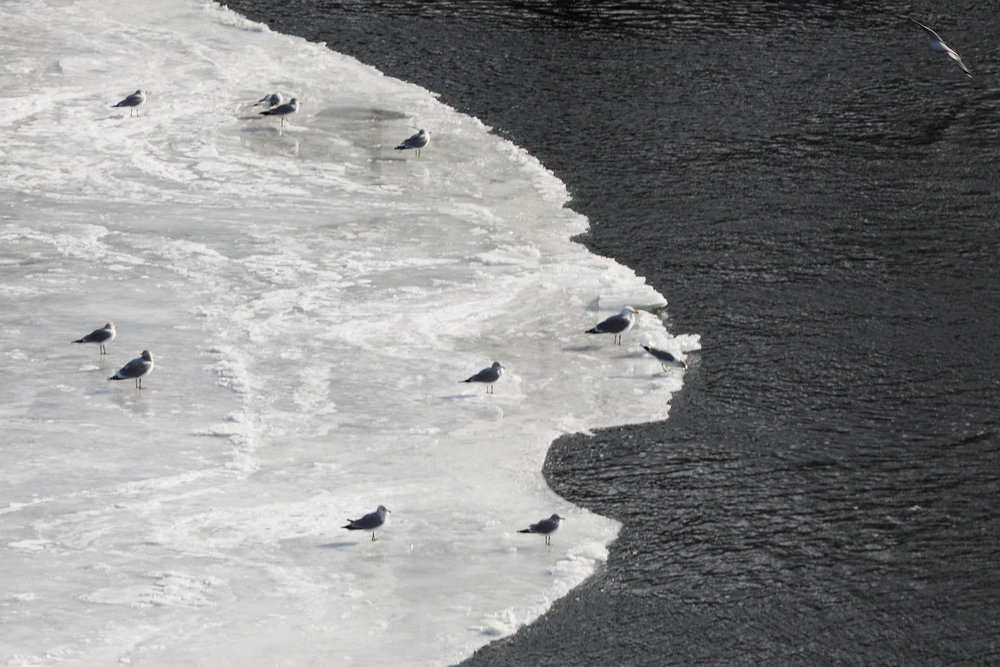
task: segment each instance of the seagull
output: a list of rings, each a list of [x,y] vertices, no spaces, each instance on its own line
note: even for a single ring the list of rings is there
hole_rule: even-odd
[[[279,105],[261,112],[260,115],[272,115],[281,117],[281,124],[283,127],[285,120],[285,116],[293,114],[298,111],[299,105],[297,98],[292,98],[289,102],[280,104]]]
[[[133,110],[138,117],[138,107],[142,105],[146,100],[146,92],[140,89],[125,98],[113,106],[112,108],[123,107],[130,107],[130,117],[132,117]]]
[[[642,348],[659,360],[664,370],[667,370],[669,366],[687,369],[687,364],[682,360],[677,359],[673,354],[667,351],[643,345]]]
[[[493,394],[493,386],[501,377],[505,369],[501,362],[496,361],[488,368],[483,369],[476,374],[463,381],[467,383],[474,382],[486,383],[488,385],[486,393]]]
[[[263,105],[269,108],[269,109],[280,105],[284,102],[284,98],[280,92],[276,92],[266,95],[256,102],[253,106],[259,106]]]
[[[146,375],[152,372],[154,365],[153,359],[150,351],[144,350],[139,358],[134,359],[118,370],[116,374],[108,378],[109,381],[114,380],[135,379],[135,386],[139,389],[144,389],[141,385],[141,378]]]
[[[946,54],[955,61],[965,74],[970,77],[972,76],[969,70],[962,60],[958,53],[946,44],[943,40],[935,31],[911,17],[907,17],[910,22],[923,29],[931,38],[929,42],[929,48],[935,51],[942,52]]]
[[[594,334],[610,333],[614,334],[616,344],[621,345],[621,334],[631,329],[634,324],[636,311],[630,306],[625,306],[618,315],[607,318],[585,333]]]
[[[545,535],[545,545],[551,545],[551,534],[557,530],[561,520],[565,519],[557,514],[554,514],[550,517],[530,525],[527,529],[518,530],[519,533],[537,533]]]
[[[100,347],[100,353],[103,355],[107,354],[105,345],[115,339],[116,335],[116,325],[112,322],[108,322],[101,328],[95,330],[81,338],[70,342],[77,343],[97,343]]]
[[[384,524],[386,517],[386,513],[392,512],[383,505],[379,505],[376,511],[365,515],[359,519],[348,519],[349,523],[342,527],[349,530],[371,530],[372,534],[371,541],[377,541],[375,534],[375,530]]]
[[[402,150],[415,148],[417,151],[417,156],[419,159],[421,149],[429,144],[429,132],[426,132],[424,129],[420,129],[418,133],[413,135],[405,140],[395,147],[396,150]]]

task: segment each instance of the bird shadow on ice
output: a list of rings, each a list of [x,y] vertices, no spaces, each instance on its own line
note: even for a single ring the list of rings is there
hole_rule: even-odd
[[[336,549],[354,547],[358,546],[359,542],[347,541],[342,541],[340,542],[334,542],[322,544],[318,545],[318,548],[325,549]]]
[[[388,156],[378,156],[370,158],[370,162],[375,163],[398,163],[407,162],[408,158],[404,157]]]
[[[315,116],[322,118],[327,117],[336,119],[340,121],[360,121],[383,122],[391,122],[404,120],[409,117],[404,113],[381,108],[357,106],[331,106],[322,108],[316,111]]]
[[[440,398],[443,400],[459,400],[472,399],[486,395],[481,392],[468,392],[456,394],[441,396]]]
[[[568,352],[594,352],[602,349],[606,347],[606,345],[596,344],[591,345],[585,345],[571,346],[562,348],[563,351]]]

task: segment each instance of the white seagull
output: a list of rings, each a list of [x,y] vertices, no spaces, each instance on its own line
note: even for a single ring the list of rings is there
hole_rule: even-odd
[[[74,343],[95,343],[100,345],[100,353],[103,355],[107,354],[105,345],[115,339],[116,335],[116,325],[112,322],[108,322],[101,328],[95,330],[79,339],[72,341]]]
[[[946,44],[940,36],[935,31],[911,17],[907,17],[909,21],[924,30],[930,37],[929,48],[935,51],[944,53],[954,60],[966,75],[972,77],[971,73],[963,61],[959,54]]]
[[[140,89],[125,98],[113,106],[112,108],[125,107],[130,107],[130,117],[132,117],[132,113],[134,110],[136,116],[140,115],[137,108],[146,102],[146,92]]]
[[[260,106],[262,105],[271,108],[281,105],[285,100],[280,92],[273,92],[272,94],[266,95],[256,102],[253,106]]]
[[[272,108],[259,112],[262,115],[271,115],[281,117],[281,125],[283,126],[285,121],[285,117],[295,113],[298,111],[299,105],[297,98],[292,98],[289,102],[281,104]]]
[[[590,334],[598,334],[609,333],[614,334],[616,344],[621,345],[621,334],[631,329],[634,324],[636,311],[630,306],[625,306],[619,314],[608,318],[602,321],[594,327],[584,332]]]
[[[347,519],[349,523],[342,528],[352,530],[371,530],[372,534],[371,541],[377,541],[375,534],[375,530],[384,524],[386,517],[386,513],[392,512],[383,505],[379,505],[376,511],[365,515],[359,519]]]
[[[420,152],[422,148],[427,146],[429,142],[429,132],[427,132],[423,129],[420,129],[419,132],[411,136],[395,147],[396,150],[415,149],[417,150],[417,157],[419,158],[421,154]]]
[[[144,350],[139,357],[130,361],[124,366],[118,370],[116,374],[108,378],[109,381],[115,380],[134,379],[136,388],[142,389],[141,382],[142,377],[152,372],[154,365],[153,359],[150,351]]]
[[[487,384],[487,389],[486,393],[493,394],[493,385],[502,377],[505,367],[498,361],[496,361],[488,368],[483,369],[476,374],[463,381],[464,383],[478,382]]]
[[[557,514],[553,514],[548,519],[544,519],[536,523],[532,524],[526,529],[519,530],[518,533],[535,533],[545,535],[545,545],[551,545],[551,534],[555,532],[559,527],[560,521],[565,519]]]

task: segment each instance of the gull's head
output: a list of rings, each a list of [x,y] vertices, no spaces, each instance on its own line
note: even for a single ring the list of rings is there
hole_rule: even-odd
[[[152,356],[150,351],[148,350],[144,350],[141,354],[141,358],[146,361],[152,361]]]
[[[498,361],[494,361],[491,367],[494,369],[500,370],[504,369],[504,366]]]
[[[377,512],[382,513],[391,513],[391,511],[387,509],[384,505],[379,505],[377,509]]]
[[[564,520],[564,518],[557,514],[553,514],[550,518],[550,520],[557,523],[562,520]]]
[[[625,305],[619,315],[627,317],[636,314],[636,310],[631,306]]]
[[[112,322],[107,322],[109,323],[106,323],[104,328],[107,329],[115,330],[116,329],[116,325]]]

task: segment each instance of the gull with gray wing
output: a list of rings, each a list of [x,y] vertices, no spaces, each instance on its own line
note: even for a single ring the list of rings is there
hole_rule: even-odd
[[[279,92],[273,92],[273,93],[266,95],[256,102],[253,106],[266,106],[268,109],[276,107],[284,103],[283,95]]]
[[[348,524],[342,527],[345,529],[352,530],[372,530],[371,541],[377,541],[375,534],[375,530],[383,525],[386,519],[386,513],[392,512],[383,505],[379,505],[376,511],[367,514],[358,519],[348,519]]]
[[[138,107],[145,103],[146,99],[146,92],[140,89],[125,98],[111,107],[113,108],[126,107],[130,108],[130,116],[131,118],[134,111],[136,118],[139,114]]]
[[[549,518],[541,520],[539,522],[532,524],[527,528],[517,531],[520,533],[533,533],[545,535],[545,545],[551,545],[551,536],[559,527],[560,521],[565,519],[557,514],[553,514]]]
[[[116,325],[112,322],[108,322],[101,328],[95,330],[85,336],[70,342],[77,343],[94,343],[99,345],[100,349],[100,354],[104,355],[107,354],[105,345],[115,339],[116,335]]]
[[[115,375],[109,377],[108,381],[117,380],[134,379],[136,388],[143,389],[141,382],[141,378],[152,372],[154,364],[150,350],[144,350],[139,357],[130,361],[117,371]]]
[[[461,382],[470,383],[475,382],[487,384],[486,394],[493,394],[493,386],[503,375],[505,368],[499,361],[495,361],[489,368],[482,369],[478,373]]]
[[[418,158],[420,157],[422,148],[427,146],[429,142],[429,132],[427,132],[423,129],[420,129],[419,132],[411,136],[403,141],[394,148],[397,150],[416,149]]]
[[[604,320],[585,332],[589,334],[600,334],[609,333],[614,335],[615,344],[621,345],[621,335],[630,329],[634,326],[636,311],[630,306],[625,306],[619,313]]]
[[[969,78],[973,76],[958,53],[945,43],[941,37],[932,29],[911,17],[906,17],[909,21],[924,30],[930,38],[928,45],[931,50],[944,53],[954,60],[962,70]]]
[[[687,363],[679,359],[668,351],[646,345],[642,345],[643,349],[656,358],[661,362],[661,365],[665,371],[670,367],[674,367],[687,369]]]
[[[278,116],[281,120],[281,126],[284,125],[286,117],[296,113],[300,107],[297,98],[292,98],[289,102],[280,104],[272,108],[259,112],[260,115],[271,116]]]

